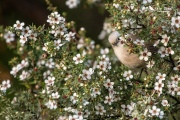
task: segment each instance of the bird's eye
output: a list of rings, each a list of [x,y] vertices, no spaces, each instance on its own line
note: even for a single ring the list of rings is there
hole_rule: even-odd
[[[118,41],[122,40],[118,37],[117,40]]]
[[[121,39],[118,37],[114,43],[112,43],[113,46],[117,46],[117,45]]]

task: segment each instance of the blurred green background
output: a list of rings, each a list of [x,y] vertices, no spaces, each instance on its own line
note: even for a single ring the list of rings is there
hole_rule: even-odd
[[[48,27],[46,20],[47,20],[47,16],[51,13],[48,9],[47,11],[47,6],[45,2],[45,0],[0,0],[0,25],[3,25],[4,27],[9,26],[13,26],[18,19],[21,22],[25,22],[25,26],[30,25],[32,25],[32,23],[37,26],[46,24]],[[69,9],[65,4],[66,0],[51,0],[52,4],[57,7],[59,13],[62,14],[63,12],[67,12],[66,21],[75,21],[77,29],[84,27],[87,31],[87,36],[90,37],[98,43],[99,43],[98,36],[103,27],[103,23],[105,18],[109,16],[108,12],[104,10],[101,6],[103,5],[99,3],[95,5],[88,6],[85,2],[85,0],[76,8],[74,9]],[[12,79],[12,76],[8,73],[11,69],[9,65],[8,66],[8,61],[14,56],[12,51],[8,49],[5,42],[1,40],[0,41],[0,81],[8,79]]]

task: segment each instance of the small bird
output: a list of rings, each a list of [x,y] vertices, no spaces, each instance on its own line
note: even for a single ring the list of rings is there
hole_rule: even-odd
[[[140,69],[142,69],[146,67],[146,64],[144,60],[140,60],[138,54],[130,53],[129,51],[129,47],[124,45],[121,43],[121,39],[119,39],[120,35],[119,32],[115,31],[110,34],[108,39],[110,43],[111,44],[115,54],[121,63],[133,70]]]

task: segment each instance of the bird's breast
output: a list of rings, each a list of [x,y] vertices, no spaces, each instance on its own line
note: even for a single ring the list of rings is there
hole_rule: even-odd
[[[128,67],[132,69],[141,68],[145,66],[145,61],[139,59],[138,55],[136,54],[130,53],[128,52],[128,48],[123,47],[119,47],[114,49],[115,54],[122,64],[123,64]]]

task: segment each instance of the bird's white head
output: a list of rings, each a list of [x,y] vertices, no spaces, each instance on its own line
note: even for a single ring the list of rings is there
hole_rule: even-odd
[[[118,31],[115,31],[110,34],[108,39],[111,45],[116,46],[117,45],[119,41],[119,37],[120,35]]]

